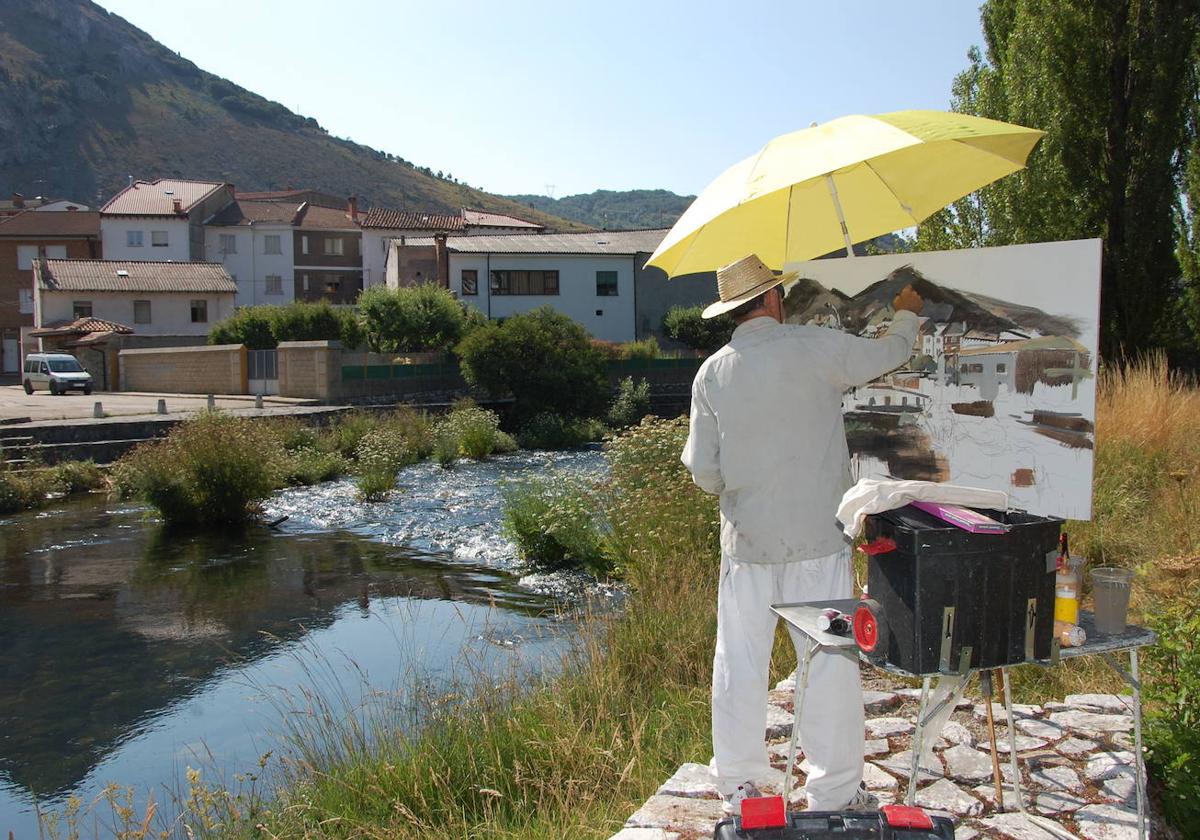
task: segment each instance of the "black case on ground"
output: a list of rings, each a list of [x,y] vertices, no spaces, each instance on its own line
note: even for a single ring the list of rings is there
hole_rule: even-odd
[[[971,645],[970,667],[989,668],[1027,662],[1027,640],[1032,643],[1034,659],[1048,659],[1053,634],[1056,560],[1062,520],[1019,512],[979,511],[1012,526],[1007,534],[976,534],[960,529],[914,507],[906,507],[866,517],[866,541],[888,538],[896,542],[896,550],[868,557],[868,593],[881,607],[886,623],[885,662],[916,675],[958,671],[963,646]],[[944,645],[946,608],[953,608],[949,645]],[[1031,600],[1035,603],[1031,638],[1027,634]]]
[[[714,832],[714,840],[827,840],[929,840],[954,840],[954,823],[945,817],[932,817],[933,830],[894,828],[888,825],[883,815],[879,812],[789,812],[787,827],[741,830],[739,818],[729,818],[718,823]]]

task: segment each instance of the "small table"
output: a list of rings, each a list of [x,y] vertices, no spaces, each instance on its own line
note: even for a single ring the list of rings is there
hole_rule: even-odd
[[[805,652],[797,651],[798,661],[793,702],[794,716],[785,780],[785,799],[791,791],[799,729],[810,662],[818,650],[849,656],[900,676],[924,678],[912,744],[912,764],[905,804],[914,805],[926,727],[933,721],[938,733],[958,702],[971,678],[982,669],[970,667],[965,658],[956,673],[914,674],[887,664],[872,662],[861,655],[853,636],[843,636],[821,631],[817,627],[818,615],[831,608],[852,615],[859,601],[854,599],[772,605],[771,609],[790,626],[808,638]],[[1156,643],[1157,635],[1145,628],[1129,624],[1124,633],[1111,635],[1096,632],[1093,613],[1081,611],[1079,621],[1088,638],[1083,646],[1058,649],[1056,643],[1051,659],[1029,663],[1049,667],[1057,664],[1057,660],[1099,654],[1132,689],[1135,742],[1135,765],[1139,838],[1148,838],[1145,799],[1145,775],[1141,725],[1141,687],[1138,669],[1138,649]],[[1008,666],[1000,668],[1004,676],[1004,699],[1015,797],[1018,811],[1041,827],[1064,837],[1072,837],[1054,823],[1027,813],[1022,800]],[[1129,653],[1129,670],[1125,669],[1114,654],[1125,651]]]

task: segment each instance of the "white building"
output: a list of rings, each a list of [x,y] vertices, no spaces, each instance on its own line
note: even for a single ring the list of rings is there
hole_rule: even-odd
[[[440,279],[462,300],[492,318],[506,318],[547,304],[578,322],[595,338],[613,342],[633,341],[637,335],[636,281],[645,258],[663,240],[666,230],[557,234],[522,234],[448,237],[408,239],[391,243],[387,268],[387,286],[395,288],[422,280]]]
[[[92,317],[132,327],[135,335],[205,337],[212,326],[233,314],[236,285],[221,265],[212,263],[47,259],[34,262],[34,327],[42,328],[64,325],[85,317]]]
[[[288,304],[294,300],[294,264],[293,225],[303,204],[281,201],[250,201],[239,198],[208,219],[204,225],[205,239],[204,258],[207,262],[221,263],[237,285],[236,305]]]
[[[131,184],[107,202],[101,209],[101,234],[102,254],[107,260],[166,261],[204,260],[205,242],[203,222],[233,201],[232,185],[216,182],[189,181],[174,179],[159,179],[153,182],[138,181]]]

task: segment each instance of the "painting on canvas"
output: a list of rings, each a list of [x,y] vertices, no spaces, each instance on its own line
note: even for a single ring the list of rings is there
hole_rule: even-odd
[[[865,337],[879,337],[891,323],[891,300],[906,285],[912,285],[925,301],[911,358],[898,370],[844,395],[843,411],[856,477],[890,477],[948,482],[1007,491],[1011,506],[1038,514],[1090,519],[1094,434],[1101,244],[1098,239],[954,251],[915,253],[811,261],[787,265],[802,275],[786,289],[785,312],[787,322],[840,329]]]

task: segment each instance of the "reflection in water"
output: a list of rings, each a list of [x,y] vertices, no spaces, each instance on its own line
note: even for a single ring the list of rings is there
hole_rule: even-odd
[[[33,800],[55,802],[71,791],[89,796],[110,780],[145,788],[171,784],[185,764],[197,765],[194,753],[211,753],[220,770],[245,771],[279,730],[263,686],[298,687],[313,659],[338,654],[349,682],[366,671],[372,688],[391,689],[419,664],[423,678],[449,679],[448,667],[466,651],[487,667],[506,667],[558,649],[555,601],[522,587],[509,568],[510,549],[497,536],[496,474],[537,466],[537,460],[526,456],[458,473],[428,473],[411,477],[409,493],[381,505],[358,505],[341,484],[284,493],[275,503],[291,510],[294,519],[282,534],[256,528],[243,535],[174,533],[147,519],[145,511],[96,499],[0,522],[0,833],[37,834],[30,808]],[[313,519],[317,512],[333,510],[341,530],[326,533]],[[415,550],[391,537],[426,529]],[[487,549],[464,552],[491,564],[455,557],[456,542]],[[423,498],[422,481],[446,485]]]

